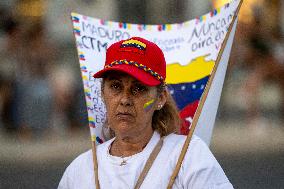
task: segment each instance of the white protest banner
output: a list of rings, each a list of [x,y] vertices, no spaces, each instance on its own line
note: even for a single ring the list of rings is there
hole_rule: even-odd
[[[217,112],[217,108],[211,108],[214,107],[218,107],[221,95],[223,85],[227,68],[230,53],[236,29],[237,22],[235,22],[232,29],[230,34],[229,35],[227,43],[224,49],[224,51],[221,57],[219,65],[216,71],[215,77],[213,81],[207,97],[205,102],[200,116],[198,120],[196,128],[194,134],[199,135],[197,136],[202,136],[202,139],[208,144],[210,144],[211,137]]]
[[[81,15],[76,13],[72,13],[72,19],[80,63],[88,111],[89,124],[92,140],[101,143],[105,140],[102,134],[102,129],[105,118],[105,108],[100,96],[100,79],[94,79],[92,75],[103,68],[104,64],[106,50],[112,43],[135,36],[140,36],[156,43],[164,52],[167,64],[167,76],[166,81],[168,85],[170,92],[174,98],[180,111],[180,115],[183,120],[183,125],[180,132],[183,134],[187,134],[201,96],[212,71],[223,41],[240,0],[233,0],[232,2],[219,9],[214,10],[207,14],[192,20],[181,23],[174,24],[152,25],[131,24],[101,20]],[[197,133],[209,145],[222,88],[223,83],[234,32],[231,32],[233,36],[229,39],[228,46],[223,54],[223,59],[220,63],[223,71],[218,74],[218,79],[213,86],[212,89],[220,92],[213,92],[214,99],[208,95],[212,100],[207,102],[212,104],[205,105],[204,111],[209,111],[201,114],[199,126],[203,129],[197,128]]]

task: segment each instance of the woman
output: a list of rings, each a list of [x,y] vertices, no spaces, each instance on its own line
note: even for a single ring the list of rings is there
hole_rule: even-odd
[[[179,125],[179,119],[178,112],[171,97],[167,91],[165,83],[166,73],[166,64],[163,53],[159,47],[153,43],[142,38],[134,37],[133,38],[115,43],[108,48],[106,56],[105,68],[94,75],[95,78],[103,78],[102,85],[102,94],[106,107],[107,113],[106,115],[107,119],[106,124],[113,135],[113,138],[100,145],[97,146],[98,176],[98,181],[101,189],[120,188],[166,188],[177,161],[186,136],[175,135],[174,133]],[[193,136],[188,150],[178,175],[172,188],[194,188],[198,189],[209,188],[233,188],[217,161],[204,143],[197,136]],[[77,157],[66,170],[61,180],[58,189],[77,188],[83,189],[88,188],[96,188],[95,183],[93,167],[93,158],[91,150]]]

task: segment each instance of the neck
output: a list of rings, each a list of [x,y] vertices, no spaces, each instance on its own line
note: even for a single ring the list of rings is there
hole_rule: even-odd
[[[139,133],[138,135],[134,136],[127,136],[125,137],[117,136],[111,146],[110,150],[110,154],[115,156],[124,157],[130,156],[138,153],[141,152],[148,143],[150,140],[153,134],[153,130],[151,129],[150,131],[146,132]]]

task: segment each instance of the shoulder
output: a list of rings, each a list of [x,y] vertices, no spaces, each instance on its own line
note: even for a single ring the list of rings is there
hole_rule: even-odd
[[[72,161],[70,165],[69,165],[67,169],[70,167],[72,168],[73,167],[80,167],[80,166],[88,164],[90,162],[92,162],[92,151],[91,149],[81,154]]]
[[[70,165],[69,165],[67,169],[70,167],[70,168],[77,167],[84,167],[86,164],[88,167],[92,167],[92,165],[89,165],[93,163],[93,156],[92,151],[91,149],[81,154],[72,161]],[[101,154],[103,150],[104,151],[105,151],[113,140],[114,139],[112,139],[96,146],[96,148],[97,154]]]
[[[176,148],[182,148],[183,145],[186,139],[186,136],[184,135],[170,134],[165,137],[164,142],[167,146],[171,146]],[[203,140],[198,137],[199,136],[193,135],[190,142],[188,150],[192,151],[193,150],[195,151],[197,149],[204,149],[202,148],[208,149],[207,145],[203,142]],[[180,150],[182,149],[178,149]]]
[[[226,176],[224,172],[214,156],[204,141],[197,136],[193,135],[188,148],[184,159],[177,179],[180,184],[186,188],[208,188],[209,186],[213,186],[217,188],[233,188]],[[173,134],[171,134],[165,138],[165,143],[170,145],[175,146],[175,150],[173,147],[173,152],[175,152],[179,155],[181,151],[183,145],[186,139],[186,136]]]
[[[66,169],[61,179],[59,184],[58,189],[73,188],[78,184],[76,182],[80,180],[80,177],[85,176],[92,173],[92,166],[90,165],[93,165],[92,158],[92,152],[93,151],[89,150],[80,155],[72,161],[68,167]],[[83,172],[86,175],[82,175]]]
[[[74,170],[83,169],[90,166],[89,165],[91,162],[92,164],[92,151],[91,149],[81,154],[72,161],[68,167],[67,167],[65,172],[72,172]]]
[[[213,155],[205,143],[197,136],[193,135],[186,151],[186,154],[183,162],[187,162],[182,164],[182,168],[187,166],[190,165],[190,170],[199,169],[202,167],[207,167],[211,164],[216,161]],[[164,138],[164,143],[163,148],[166,152],[171,154],[171,159],[175,162],[177,161],[182,149],[186,139],[186,136],[183,135],[171,134]]]
[[[84,166],[92,167],[93,163],[93,156],[92,151],[91,149],[81,154],[75,158],[67,168],[66,171],[68,171],[74,169],[80,168],[81,169],[86,167]],[[112,139],[96,146],[97,154],[99,154],[107,148],[108,148],[109,144],[111,143],[113,139]]]
[[[93,155],[92,151],[91,149],[81,154],[73,160],[70,164],[66,169],[59,184],[58,189],[64,189],[69,188],[67,189],[76,188],[84,188],[83,186],[93,185]],[[98,159],[100,159],[101,158],[100,153],[101,155],[103,151],[106,151],[109,145],[112,141],[113,140],[108,140],[110,141],[107,141],[102,144],[96,146],[97,153],[98,155]]]
[[[210,156],[212,155],[212,154],[209,149],[205,142],[202,139],[195,135],[193,135],[190,141],[189,146],[187,151],[189,151],[186,153],[192,153],[197,154],[204,153]],[[166,136],[164,140],[166,145],[171,145],[175,147],[175,148],[182,148],[187,136],[183,135],[171,134],[167,136]],[[182,149],[178,149],[180,150]]]
[[[201,169],[205,167],[209,167],[213,165],[217,162],[211,151],[202,139],[195,135],[193,135],[190,142],[186,153],[184,166],[188,165],[186,163],[191,164],[191,170],[197,169]],[[175,147],[178,148],[179,154],[182,149],[183,146],[186,139],[186,136],[182,135],[170,134],[168,140],[169,140],[173,143],[175,143]]]

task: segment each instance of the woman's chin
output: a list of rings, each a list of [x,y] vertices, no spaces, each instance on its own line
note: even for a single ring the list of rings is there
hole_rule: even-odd
[[[113,129],[114,130],[116,135],[124,136],[128,136],[132,134],[132,133],[136,133],[135,130],[139,128],[136,128],[135,124],[132,123],[132,124],[128,122],[120,122],[118,123],[117,123]]]

